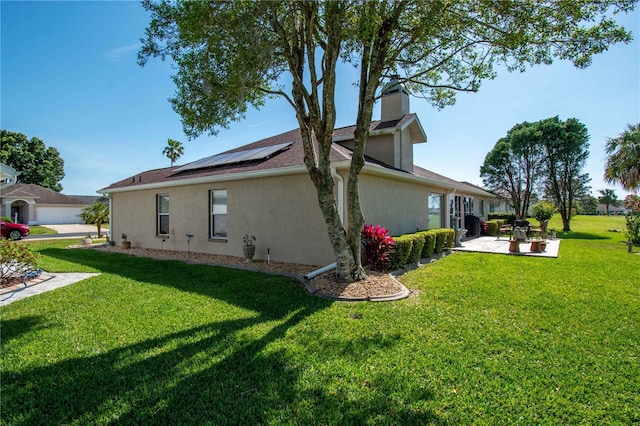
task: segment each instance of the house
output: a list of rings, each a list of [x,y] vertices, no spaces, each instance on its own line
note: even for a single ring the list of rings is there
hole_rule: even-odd
[[[11,218],[14,222],[32,225],[67,224],[84,223],[79,216],[81,209],[102,197],[98,196],[69,196],[35,184],[16,183],[20,172],[0,162],[0,216]]]
[[[126,234],[134,247],[177,250],[241,256],[244,234],[256,236],[256,258],[315,265],[324,265],[335,261],[324,220],[318,205],[317,195],[303,161],[303,146],[299,128],[181,166],[144,171],[99,190],[110,198],[112,236]],[[360,201],[367,223],[383,225],[394,235],[441,227],[464,227],[465,215],[470,214],[486,219],[488,203],[494,196],[481,188],[440,175],[415,165],[413,161],[413,145],[426,142],[427,138],[418,117],[409,111],[409,96],[400,85],[394,84],[383,95],[381,120],[372,122],[366,149],[366,163],[360,175]],[[331,156],[331,166],[335,183],[334,190],[341,219],[346,224],[347,177],[352,153],[354,126],[335,129]]]
[[[596,212],[597,215],[627,215],[627,209],[620,205],[619,206],[609,205],[607,211],[607,207],[604,203],[600,203],[597,205]]]

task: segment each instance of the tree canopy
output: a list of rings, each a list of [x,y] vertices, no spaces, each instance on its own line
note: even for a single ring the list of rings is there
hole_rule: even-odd
[[[535,123],[522,122],[513,127],[504,138],[501,138],[487,155],[480,169],[480,175],[485,186],[502,198],[507,199],[520,218],[526,217],[528,211],[535,186],[540,178],[540,171],[542,167],[543,152],[539,149],[538,140],[539,134]]]
[[[606,181],[610,183],[620,183],[624,189],[632,191],[640,188],[640,123],[628,124],[628,128],[615,138],[608,138],[606,146],[606,152],[608,156],[606,163],[604,176]]]
[[[574,118],[570,118],[563,122],[557,117],[542,120],[538,123],[540,134],[539,143],[545,154],[543,183],[547,196],[553,200],[561,216],[564,231],[570,231],[570,222],[573,214],[572,209],[575,200],[579,199],[588,192],[590,177],[582,171],[589,155],[589,137],[587,127]]]
[[[631,37],[609,14],[632,10],[636,4],[626,1],[575,2],[562,0],[539,2],[503,1],[329,1],[308,2],[226,1],[146,1],[142,3],[152,14],[138,59],[142,65],[151,57],[171,58],[178,68],[174,78],[177,90],[171,102],[181,117],[186,135],[193,137],[205,132],[215,134],[218,129],[242,118],[248,107],[261,107],[269,96],[282,96],[288,101],[297,117],[304,145],[305,163],[318,195],[318,200],[336,256],[338,279],[349,280],[362,278],[364,274],[360,261],[360,235],[364,221],[359,201],[358,178],[364,164],[364,150],[374,105],[384,81],[395,74],[411,90],[438,107],[453,104],[456,91],[476,91],[483,80],[494,78],[496,65],[505,65],[510,70],[524,70],[531,64],[550,64],[554,58],[571,60],[578,67],[588,67],[593,55],[602,52],[613,43],[630,41]],[[334,196],[329,157],[335,120],[336,65],[342,61],[358,66],[360,73],[355,141],[347,186],[347,229],[342,225]]]
[[[46,147],[43,141],[34,136],[29,140],[25,134],[4,130],[0,130],[1,141],[0,146],[0,161],[7,165],[12,167],[21,173],[18,177],[18,182],[32,184],[36,184],[59,192],[63,189],[60,182],[65,177],[64,168],[64,162],[56,148],[52,147]]]

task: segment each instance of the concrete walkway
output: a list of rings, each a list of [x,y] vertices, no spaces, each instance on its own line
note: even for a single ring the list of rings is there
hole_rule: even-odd
[[[559,253],[560,239],[551,240],[547,240],[546,250],[540,253],[530,251],[531,244],[523,242],[519,243],[520,252],[509,252],[509,247],[510,243],[508,239],[497,239],[494,237],[485,236],[462,241],[462,246],[451,248],[455,251],[465,251],[489,253],[514,255],[557,258]]]
[[[16,301],[38,294],[64,287],[94,276],[101,275],[98,273],[56,273],[55,275],[44,272],[38,278],[28,281],[28,286],[26,287],[22,284],[6,288],[0,290],[0,306],[4,306]]]

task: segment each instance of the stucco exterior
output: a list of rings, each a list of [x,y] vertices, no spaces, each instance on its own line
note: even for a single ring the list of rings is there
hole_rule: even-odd
[[[174,186],[165,188],[116,193],[112,194],[112,208],[111,227],[113,238],[119,245],[122,233],[126,234],[133,247],[139,247],[220,254],[225,255],[242,256],[243,235],[248,234],[256,236],[256,259],[267,259],[268,248],[271,260],[276,261],[322,265],[333,262],[333,255],[323,218],[319,210],[315,190],[307,174],[301,174],[238,180],[221,181],[195,185]],[[227,189],[227,240],[209,239],[209,190]],[[156,200],[157,194],[168,194],[170,198],[170,234],[166,237],[158,236],[156,229],[157,214]],[[187,245],[187,234],[194,235]]]

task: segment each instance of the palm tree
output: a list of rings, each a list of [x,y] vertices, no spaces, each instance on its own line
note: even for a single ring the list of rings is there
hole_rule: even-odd
[[[624,189],[632,191],[640,188],[640,123],[627,125],[628,129],[624,131],[616,138],[608,138],[606,146],[606,151],[609,156],[606,162],[604,179],[609,183],[620,183]]]
[[[162,150],[163,154],[171,160],[171,166],[175,165],[176,160],[182,156],[184,152],[184,149],[182,143],[178,141],[169,138],[166,147]]]
[[[620,204],[619,199],[618,201],[617,196],[614,191],[615,190],[609,189],[597,190],[602,195],[598,199],[599,202],[605,204],[607,214],[609,214],[609,206],[619,206]]]

